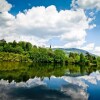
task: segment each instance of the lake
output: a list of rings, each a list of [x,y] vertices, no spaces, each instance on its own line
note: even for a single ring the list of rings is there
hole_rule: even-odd
[[[54,64],[50,64],[32,63],[27,63],[9,62],[0,62],[0,100],[100,100],[100,75],[99,70],[100,72],[100,67],[95,66],[89,67],[91,66],[84,66],[70,65]]]

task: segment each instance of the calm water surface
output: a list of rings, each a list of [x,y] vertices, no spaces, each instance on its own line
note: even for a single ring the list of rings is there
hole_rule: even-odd
[[[52,64],[48,64],[24,63],[6,62],[0,62],[0,100],[100,100],[100,75],[99,70],[100,72],[100,67],[92,66],[94,67],[84,66],[68,65]]]

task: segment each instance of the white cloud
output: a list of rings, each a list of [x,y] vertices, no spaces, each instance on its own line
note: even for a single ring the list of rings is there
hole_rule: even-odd
[[[78,41],[69,42],[64,45],[64,47],[69,48],[80,48],[86,41],[83,39]]]
[[[80,46],[80,49],[87,50],[85,51],[89,51],[94,54],[100,56],[100,46],[95,46],[95,43],[88,43],[90,44],[86,44],[85,46]]]
[[[99,56],[100,56],[100,46],[96,46],[93,51],[93,53]]]
[[[15,29],[14,27],[15,17],[7,12],[3,12],[1,13],[0,14],[0,39],[5,38],[9,36],[11,36],[11,35]]]
[[[47,45],[46,43],[51,39],[55,37],[61,39],[62,42],[63,40],[65,44],[66,41],[66,45],[62,44],[62,46],[67,47],[79,47],[85,43],[85,38],[87,34],[86,31],[87,30],[96,26],[94,24],[90,24],[92,20],[95,20],[92,18],[88,18],[86,15],[84,10],[83,9],[71,10],[62,10],[58,12],[55,6],[54,7],[53,5],[46,8],[43,6],[38,7],[34,7],[30,9],[24,11],[24,13],[22,12],[20,12],[15,16],[7,12],[9,10],[10,10],[11,6],[9,6],[9,8],[10,9],[6,9],[6,12],[4,12],[0,13],[0,39],[4,38],[5,39],[8,41],[14,41],[12,40],[21,41],[19,40],[28,41],[32,43],[32,44],[41,45]],[[7,5],[10,5],[10,4],[5,1]]]
[[[56,6],[51,6],[47,8],[43,7],[38,7],[34,8],[34,7],[26,12],[26,14],[20,13],[18,14],[16,19],[17,23],[17,27],[19,31],[18,33],[22,34],[23,33],[27,35],[33,35],[37,37],[40,37],[45,39],[46,38],[52,38],[54,36],[61,36],[62,39],[64,39],[68,40],[73,41],[73,37],[76,41],[79,40],[80,40],[86,36],[85,28],[86,29],[90,28],[89,27],[89,23],[87,17],[85,15],[83,10],[72,11],[70,10],[62,11],[58,12],[55,7]],[[78,28],[80,28],[81,29],[77,31]]]
[[[90,50],[94,50],[94,48],[95,44],[93,43],[89,43],[91,44],[88,44],[83,47],[81,47],[81,49],[89,51]]]
[[[37,37],[40,37],[45,39],[46,38],[52,38],[54,36],[62,36],[63,40],[64,39],[74,40],[73,39],[77,34],[77,39],[75,40],[78,40],[83,37],[85,37],[86,33],[84,32],[82,32],[89,28],[89,23],[87,17],[85,15],[83,10],[72,11],[70,10],[62,11],[58,12],[55,7],[56,6],[51,6],[46,8],[44,7],[34,7],[31,9],[27,11],[25,12],[27,13],[19,13],[16,18],[17,30],[19,30],[18,34],[19,33],[22,34],[24,33],[26,35],[33,35]],[[79,34],[76,30],[76,28],[79,28],[80,27],[80,29]],[[69,35],[70,33],[74,33],[73,34]],[[68,35],[70,37],[67,37]],[[79,26],[81,25],[81,27]],[[64,38],[63,36],[64,34]],[[65,36],[66,34],[67,36]],[[73,31],[74,29],[74,32]]]
[[[11,9],[12,5],[10,4],[5,0],[0,0],[0,12],[10,11],[9,10]]]
[[[87,9],[92,9],[97,8],[95,9],[100,10],[100,0],[73,0],[72,2],[72,6],[75,7],[78,5],[80,8]]]
[[[71,30],[70,28],[68,33],[67,31],[64,35],[63,33],[61,37],[63,39],[67,39],[67,41],[79,41],[85,39],[87,33],[86,33],[84,29],[78,29],[78,32],[77,29],[78,27],[80,26],[75,25],[77,26],[73,27]],[[77,27],[76,29],[75,27],[76,27]],[[80,28],[81,28],[82,27],[80,27]]]

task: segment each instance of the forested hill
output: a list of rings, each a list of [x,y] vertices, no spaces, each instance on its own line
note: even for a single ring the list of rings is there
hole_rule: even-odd
[[[59,49],[62,50],[67,54],[71,53],[69,52],[76,53],[81,54],[81,53],[85,55],[86,55],[87,52],[89,53],[89,52],[88,51],[80,49],[74,48],[53,48],[53,50]],[[93,55],[95,55],[91,53],[89,54]]]
[[[73,64],[90,65],[97,65],[97,61],[100,62],[100,57],[98,57],[98,58],[93,55],[89,54],[87,51],[83,51],[78,49],[68,49],[56,48],[55,50],[52,48],[50,48],[38,47],[34,45],[34,46],[30,43],[29,42],[21,41],[17,42],[15,41],[11,42],[7,42],[4,40],[0,40],[0,61],[18,61],[22,62],[23,61],[40,62],[47,63],[60,63]],[[66,54],[67,52],[67,56]]]

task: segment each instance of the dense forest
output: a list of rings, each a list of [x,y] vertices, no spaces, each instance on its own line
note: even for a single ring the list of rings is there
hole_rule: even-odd
[[[100,60],[100,57],[96,57],[92,55],[91,55],[87,52],[84,56],[81,52],[81,54],[69,52],[71,53],[67,54],[63,51],[58,49],[54,50],[51,49],[53,48],[49,48],[37,47],[36,45],[32,45],[31,43],[23,41],[17,42],[15,41],[11,42],[7,42],[3,39],[4,40],[0,40],[0,61],[16,61],[21,62],[25,61],[34,62],[51,63],[58,63],[73,64],[88,65],[95,65],[99,64]]]

